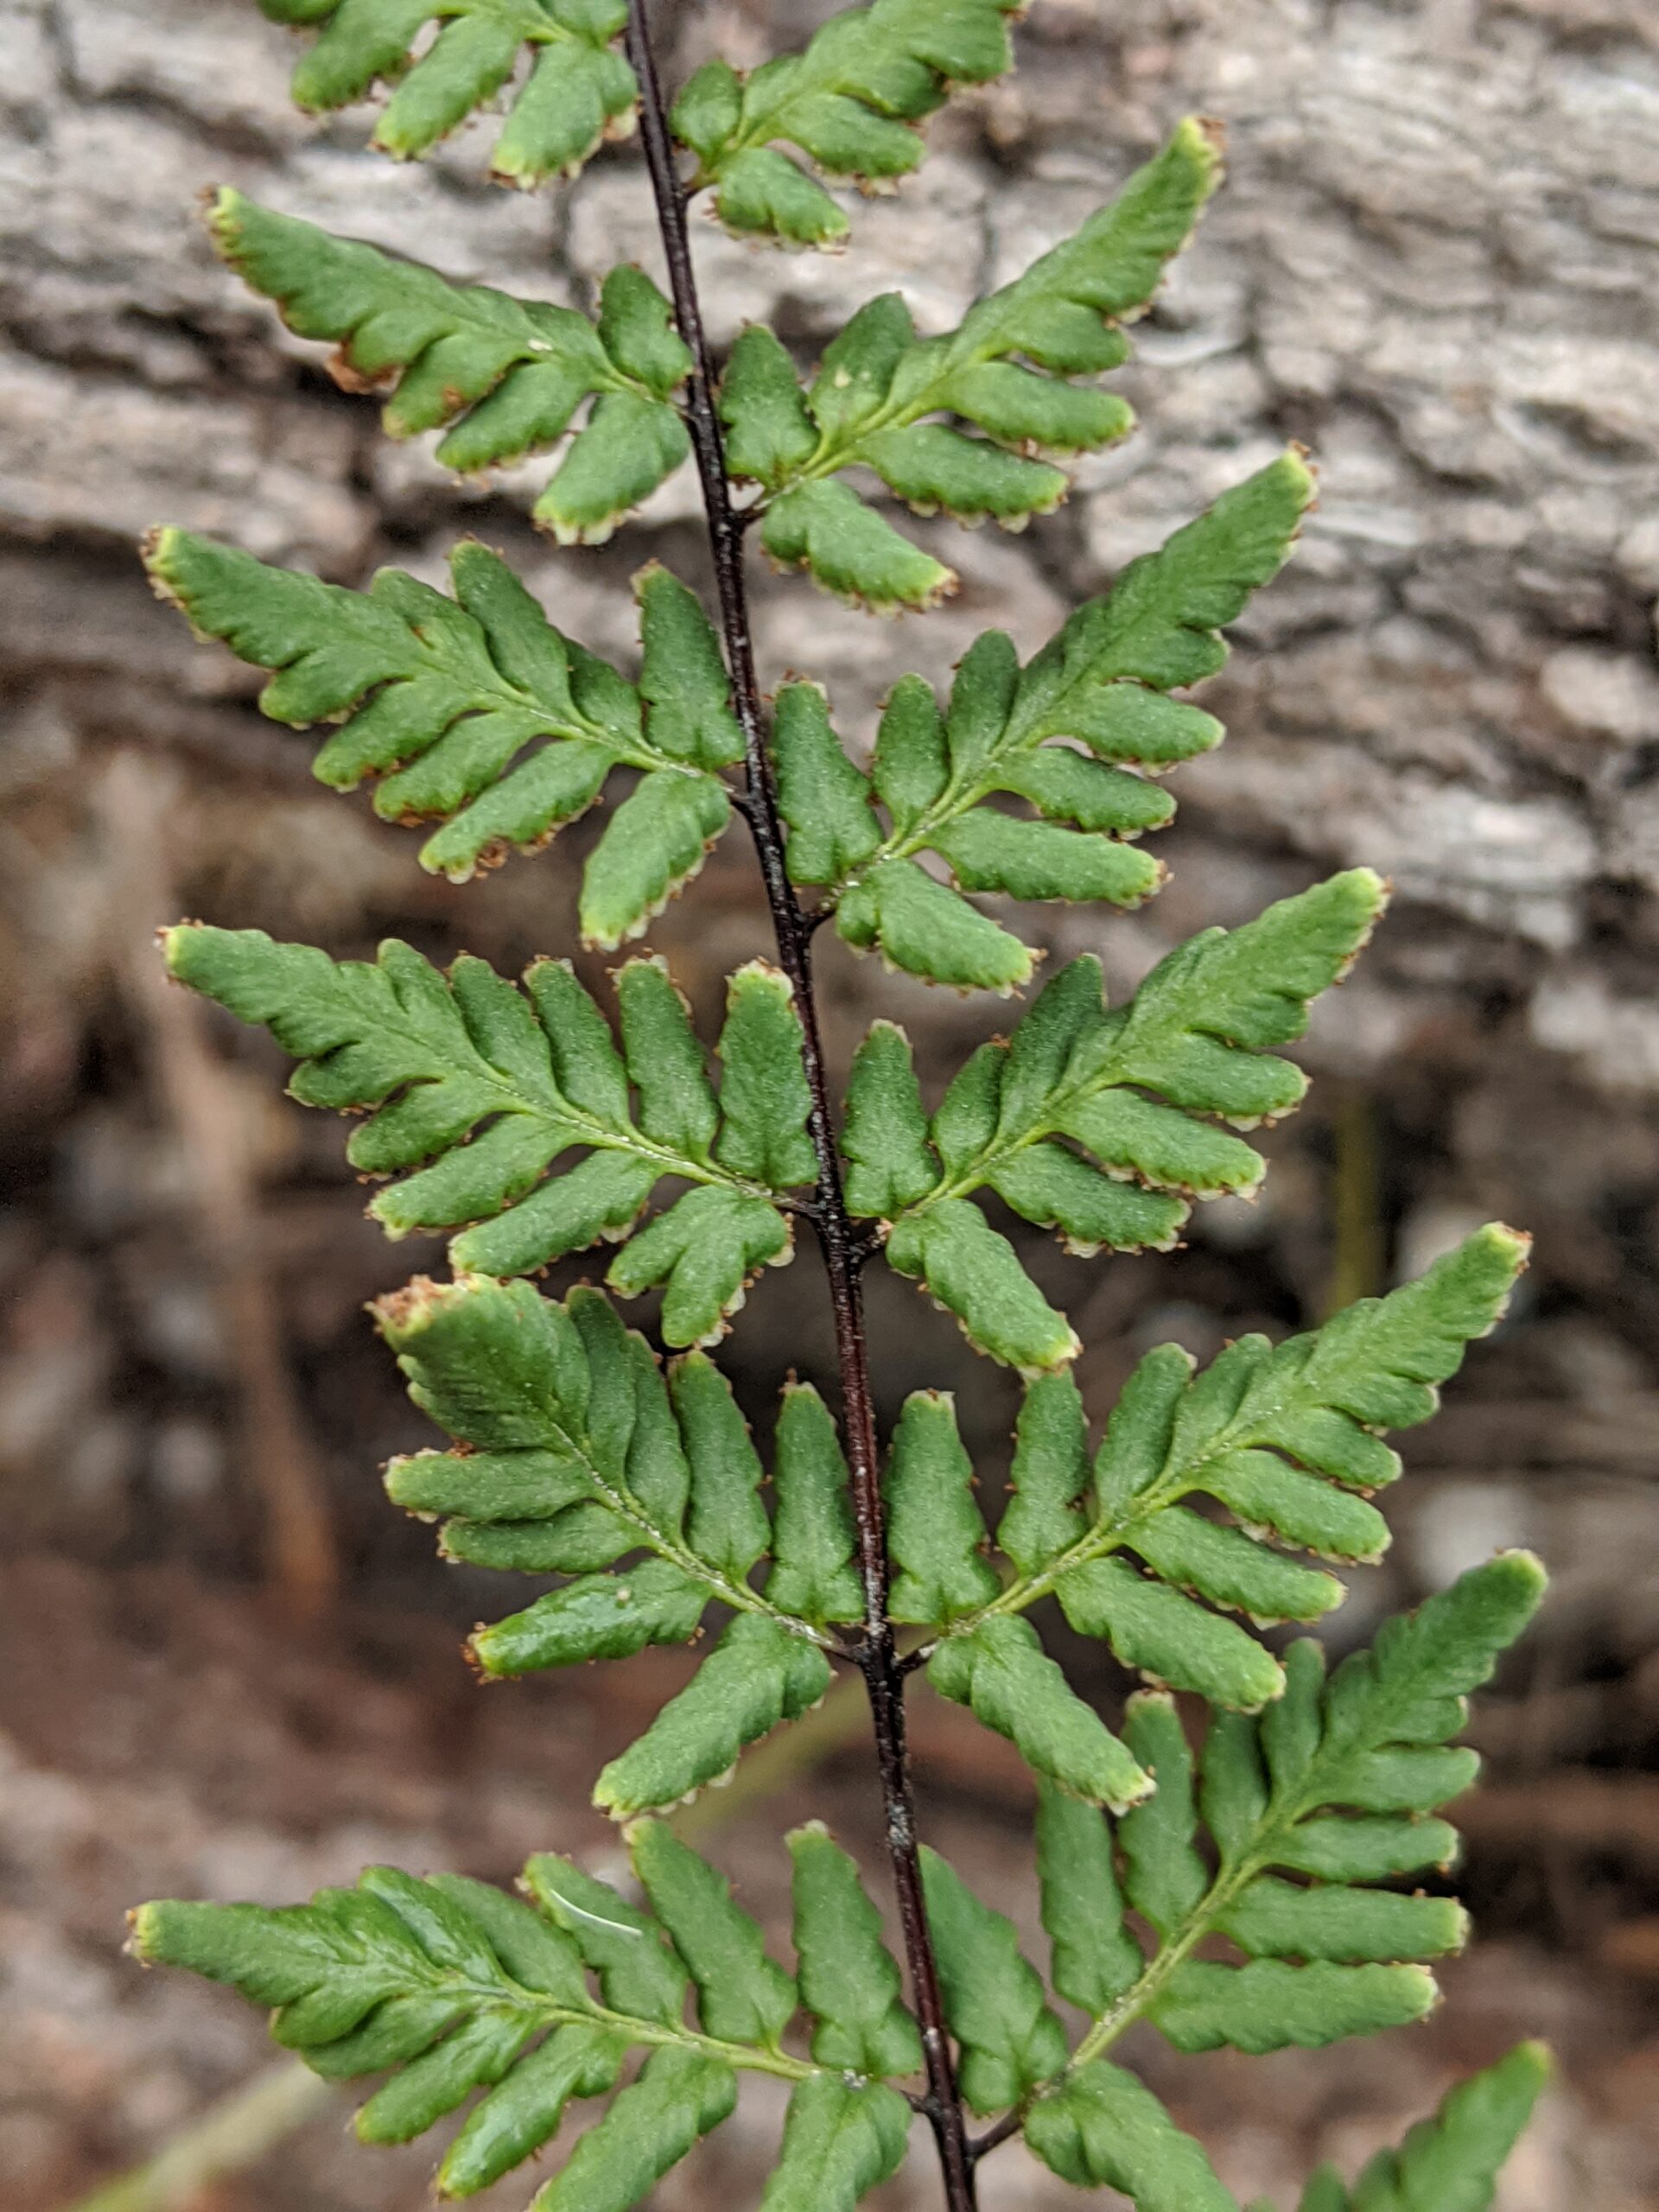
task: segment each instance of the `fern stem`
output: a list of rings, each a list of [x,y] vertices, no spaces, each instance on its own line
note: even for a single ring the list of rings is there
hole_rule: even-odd
[[[862,1253],[844,1202],[810,963],[811,930],[788,878],[775,782],[766,741],[747,600],[742,524],[733,507],[711,365],[687,233],[685,209],[643,0],[630,0],[626,46],[640,88],[642,135],[680,333],[695,357],[686,409],[710,538],[733,702],[745,740],[748,813],[782,966],[794,990],[804,1037],[804,1059],[812,1101],[809,1127],[817,1163],[817,1228],[833,1303],[841,1391],[866,1611],[864,1640],[858,1656],[869,1700],[892,1865],[913,1999],[922,2032],[929,2088],[925,2107],[938,2143],[948,2212],[973,2212],[976,2201],[973,2168],[944,2018],[939,1978],[925,1916],[906,1738],[903,1682],[888,1607],[887,1539],[860,1281]]]
[[[1135,1981],[1104,2013],[1093,2019],[1060,2073],[1040,2085],[969,2146],[969,2157],[976,2162],[1020,2132],[1033,2104],[1056,2090],[1079,2069],[1103,2056],[1135,2021],[1142,2017],[1173,1974],[1215,1927],[1221,1915],[1250,1882],[1274,1865],[1273,1848],[1281,1834],[1300,1815],[1308,1799],[1305,1797],[1291,1807],[1269,1808],[1257,1828],[1249,1848],[1218,1866],[1214,1880],[1179,1926],[1161,1943]]]

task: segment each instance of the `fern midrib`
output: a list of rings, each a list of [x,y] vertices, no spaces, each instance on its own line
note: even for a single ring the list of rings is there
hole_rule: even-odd
[[[568,357],[568,349],[554,339],[537,334],[533,310],[542,307],[572,316],[587,325],[601,364],[590,388],[592,391],[615,391],[639,396],[660,404],[667,404],[642,380],[617,365],[601,338],[593,316],[553,302],[524,300],[489,285],[456,283],[422,264],[398,264],[400,273],[429,276],[448,297],[453,321],[518,340],[524,349],[519,360],[558,360]],[[267,289],[246,270],[243,247],[223,240],[216,245],[221,257],[255,293],[271,302],[286,327],[302,337],[289,319],[289,301],[274,289]],[[542,33],[526,29],[522,34],[527,41],[540,45],[577,42],[575,35],[543,18]],[[464,416],[499,390],[520,362],[508,362],[489,392],[458,404],[456,416]],[[390,364],[381,374],[399,378],[414,370],[425,347],[409,361]],[[358,326],[348,326],[329,335],[342,346],[349,346]],[[359,244],[324,233],[331,244]]]
[[[834,2071],[762,2046],[732,2043],[708,2035],[681,2022],[653,2022],[616,2012],[595,2000],[579,2007],[562,2004],[504,1975],[501,1983],[481,1983],[459,1974],[439,1974],[432,1983],[436,1989],[471,2000],[472,2012],[505,2011],[532,2016],[537,2027],[588,2026],[618,2031],[632,2044],[688,2048],[736,2069],[769,2073],[798,2083]]]
[[[1110,1055],[1084,1077],[1052,1096],[1048,1114],[1017,1135],[995,1136],[948,1179],[899,1213],[887,1227],[889,1234],[901,1224],[917,1219],[943,1202],[968,1198],[985,1185],[1000,1166],[1034,1145],[1066,1134],[1061,1123],[1073,1108],[1109,1090],[1134,1088],[1134,1078],[1126,1072],[1114,1072],[1114,1058]],[[1157,1191],[1164,1186],[1148,1184],[1138,1176],[1113,1177],[1109,1170],[1099,1171],[1112,1179],[1126,1180]]]
[[[497,15],[509,28],[518,29],[526,42],[540,45],[589,43],[549,17],[537,0],[472,0],[468,12]]]
[[[579,309],[563,310],[583,320],[594,338],[595,349],[605,365],[602,369],[593,364],[588,397],[607,391],[641,397],[658,405],[668,404],[641,379],[618,366],[598,335],[596,324]],[[474,399],[461,401],[450,422],[458,421],[493,397],[512,377],[516,368],[528,361],[564,361],[569,359],[569,349],[554,339],[534,335],[532,332],[522,334],[523,353],[518,360],[509,362],[488,391]],[[481,313],[475,319],[493,331],[502,330],[503,324]],[[421,356],[398,368],[399,377],[412,371]],[[485,287],[452,288],[468,296]],[[522,308],[526,303],[513,300],[513,305]]]
[[[1198,1478],[1207,1461],[1218,1454],[1220,1446],[1212,1446],[1200,1458],[1185,1465],[1178,1475],[1162,1478],[1135,1501],[1135,1510],[1109,1523],[1096,1522],[1086,1534],[1033,1577],[1017,1578],[984,1607],[944,1625],[938,1641],[943,1642],[969,1634],[989,1618],[1020,1614],[1052,1592],[1066,1573],[1126,1548],[1141,1525],[1202,1486]]]
[[[815,35],[791,60],[794,66],[790,74],[779,73],[779,93],[751,119],[740,123],[738,130],[719,150],[714,168],[705,169],[701,164],[692,191],[719,181],[721,168],[738,154],[765,147],[779,137],[799,147],[800,142],[791,135],[788,119],[791,109],[802,99],[834,92],[868,107],[874,105],[868,89],[849,82],[845,58],[825,67],[823,57],[813,51],[818,41]],[[881,120],[902,121],[880,114]]]
[[[929,2087],[924,2109],[934,2135],[946,2200],[955,2212],[971,2212],[976,2194],[964,2117],[950,2060],[938,1963],[928,1923],[904,1716],[904,1680],[897,1664],[887,1589],[886,1516],[880,1485],[858,1255],[842,1190],[810,964],[809,929],[788,877],[782,823],[756,673],[741,524],[734,512],[681,186],[653,54],[645,0],[628,0],[627,54],[640,87],[642,134],[677,320],[693,359],[688,410],[721,607],[721,641],[735,710],[744,734],[749,818],[782,968],[797,992],[811,1108],[808,1125],[818,1166],[818,1224],[833,1315],[854,1521],[865,1602],[865,1640],[859,1656],[869,1707],[890,1866]]]
[[[956,819],[1006,788],[995,772],[1001,765],[1020,755],[1036,752],[1046,741],[1063,733],[1065,705],[1071,696],[1094,682],[1128,682],[1129,678],[1077,677],[1038,714],[1020,718],[1017,709],[1000,737],[969,775],[953,769],[941,794],[923,809],[909,829],[887,837],[871,856],[825,890],[823,903],[832,909],[885,862],[933,849],[935,839]],[[1135,842],[1122,832],[1084,831],[1080,835],[1103,836],[1116,843]],[[1109,763],[1128,772],[1128,763]]]
[[[475,683],[472,670],[455,670],[444,649],[447,640],[431,638],[417,621],[406,624],[432,669],[469,690],[469,702],[442,731],[434,746],[473,715],[509,710],[526,714],[543,726],[537,733],[556,742],[572,739],[594,743],[610,753],[617,765],[635,767],[647,773],[667,769],[692,778],[722,782],[712,770],[661,752],[642,734],[637,740],[587,717],[572,700],[568,713],[512,682],[499,666],[482,624],[471,616],[479,631],[479,647],[499,687],[495,692]],[[387,779],[417,765],[434,747],[429,747],[378,773]],[[384,686],[376,685],[353,705],[353,713],[360,712]],[[486,792],[513,771],[510,767],[483,789]],[[454,819],[454,814],[423,814],[421,819]],[[482,791],[462,800],[462,810],[476,803]],[[414,677],[386,678],[388,683],[418,680]]]
[[[1132,1987],[1093,2024],[1071,2055],[1064,2071],[1031,2094],[1022,2109],[1057,2088],[1069,2075],[1103,2055],[1135,2021],[1143,2015],[1202,1940],[1214,1931],[1221,1916],[1249,1883],[1278,1864],[1276,1847],[1281,1839],[1329,1802],[1334,1783],[1321,1777],[1355,1751],[1353,1745],[1337,1754],[1323,1740],[1308,1764],[1294,1800],[1274,1809],[1271,1802],[1247,1850],[1236,1860],[1222,1859],[1215,1881],[1171,1937],[1166,1939]]]
[[[690,1546],[660,1527],[624,1481],[615,1481],[601,1470],[591,1453],[587,1438],[552,1414],[549,1421],[571,1458],[579,1462],[602,1502],[639,1531],[645,1545],[693,1580],[701,1582],[732,1609],[763,1616],[794,1636],[836,1656],[843,1656],[841,1643],[827,1630],[781,1610],[747,1585],[734,1579],[690,1549]]]
[[[861,421],[854,435],[838,440],[838,433],[823,432],[817,450],[801,467],[790,483],[766,495],[768,505],[799,484],[825,480],[854,465],[871,466],[861,448],[872,439],[887,429],[913,427],[927,416],[946,410],[949,405],[941,391],[949,377],[942,372],[919,396],[906,402],[885,402],[870,416]],[[965,354],[962,359],[952,363],[952,370],[978,364],[972,354]],[[1004,450],[996,441],[989,441],[997,451]]]
[[[365,772],[365,777],[383,787],[397,777],[416,771],[440,743],[474,720],[500,712],[523,714],[539,727],[528,729],[505,767],[476,790],[467,791],[455,806],[424,805],[407,809],[399,817],[408,826],[428,823],[447,823],[457,821],[528,764],[524,748],[543,737],[553,743],[592,743],[610,756],[613,766],[631,766],[645,773],[670,772],[726,785],[713,771],[655,751],[645,741],[626,740],[608,727],[589,722],[575,711],[568,719],[525,694],[509,689],[493,695],[480,688],[429,744],[383,769]],[[377,686],[353,710],[358,713],[384,687]],[[418,679],[392,678],[394,683]]]
[[[549,309],[583,323],[591,337],[596,360],[588,365],[595,373],[590,388],[593,392],[612,391],[637,395],[659,404],[666,404],[645,381],[618,365],[601,335],[593,315],[550,301],[521,298],[492,285],[456,283],[422,264],[413,264],[433,276],[455,303],[456,317],[519,339],[529,359],[557,360],[569,358],[569,347],[537,331],[537,310]],[[541,45],[588,43],[543,16],[537,27],[524,27],[520,34],[528,42]],[[456,413],[462,416],[499,391],[519,364],[509,362],[488,392],[461,404]],[[412,371],[420,357],[396,365],[399,377]],[[285,316],[285,302],[274,294],[265,294]],[[494,307],[498,300],[512,312],[504,315]],[[519,27],[508,17],[510,28]]]
[[[575,1145],[628,1154],[658,1165],[662,1173],[709,1185],[723,1187],[791,1211],[796,1204],[772,1187],[734,1175],[711,1159],[701,1159],[647,1137],[636,1128],[622,1132],[574,1104],[555,1088],[550,1103],[519,1088],[482,1055],[468,1037],[467,1044],[474,1065],[463,1071],[453,1067],[454,1048],[452,1039],[433,1037],[416,1026],[404,1027],[387,1021],[384,1029],[453,1065],[435,1076],[418,1075],[406,1078],[407,1085],[443,1080],[448,1072],[461,1072],[501,1094],[500,1113],[515,1114],[575,1132],[560,1153]],[[434,1161],[450,1156],[448,1152],[430,1155],[409,1167],[385,1170],[387,1179],[417,1174]],[[464,1018],[456,1007],[456,1020],[465,1028]]]
[[[932,414],[956,413],[948,397],[949,384],[961,371],[1004,359],[1010,349],[999,334],[990,344],[961,343],[961,329],[940,340],[915,340],[916,350],[938,350],[941,366],[920,392],[901,399],[886,399],[850,432],[823,430],[817,448],[782,485],[768,489],[755,505],[765,509],[802,484],[826,480],[853,466],[873,467],[863,449],[875,437],[890,429],[912,428]],[[984,442],[999,454],[1012,450],[1001,439],[982,432]],[[898,383],[905,358],[902,353],[894,365],[892,382]],[[1052,380],[1069,384],[1071,379],[1057,376]]]
[[[1150,1518],[1203,1487],[1204,1470],[1232,1452],[1262,1447],[1259,1440],[1274,1408],[1253,1405],[1248,1422],[1239,1414],[1175,1471],[1166,1470],[1131,1502],[1132,1509],[1109,1522],[1098,1520],[1088,1531],[1032,1577],[1017,1577],[988,1605],[943,1627],[938,1642],[970,1633],[988,1618],[1021,1613],[1052,1592],[1067,1573],[1130,1545],[1135,1531]]]
[[[1062,2074],[1034,2093],[1037,2097],[1048,2093],[1071,2073],[1103,2054],[1137,2018],[1142,2016],[1204,1937],[1211,1933],[1222,1912],[1235,1901],[1241,1890],[1273,1864],[1272,1845],[1281,1833],[1302,1816],[1300,1809],[1294,1816],[1282,1814],[1267,1822],[1258,1834],[1251,1852],[1236,1862],[1224,1862],[1215,1881],[1173,1937],[1166,1939],[1131,1989],[1092,2024],[1071,2056]]]
[[[693,778],[713,778],[713,772],[655,750],[643,737],[638,741],[624,738],[612,728],[590,721],[575,709],[567,718],[530,695],[504,683],[503,693],[493,696],[480,689],[448,728],[454,730],[474,715],[508,710],[526,712],[544,727],[528,734],[527,742],[540,734],[556,743],[569,741],[591,742],[611,754],[616,765],[635,767],[646,773],[670,769]],[[511,766],[480,791],[462,801],[462,808],[472,805],[513,771]],[[417,764],[424,755],[416,753],[388,772],[394,774]],[[453,814],[422,813],[421,819],[453,819]]]
[[[572,35],[554,23],[539,4],[539,0],[432,0],[431,15],[447,20],[468,16],[493,18],[508,29],[515,30],[528,42],[551,43],[561,39],[569,40]]]

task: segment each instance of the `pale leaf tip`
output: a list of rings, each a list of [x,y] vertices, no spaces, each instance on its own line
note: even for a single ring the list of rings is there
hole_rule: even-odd
[[[188,920],[157,929],[156,939],[169,974],[175,977],[180,976],[190,940],[201,925]]]
[[[1529,2039],[1517,2045],[1497,2063],[1503,2067],[1531,2075],[1535,2091],[1541,2089],[1553,2079],[1555,2070],[1554,2057],[1550,2046],[1541,2039]]]
[[[1143,1769],[1136,1768],[1135,1780],[1122,1791],[1107,1801],[1108,1808],[1114,1815],[1120,1816],[1156,1796],[1157,1785],[1155,1777]],[[1159,1693],[1141,1693],[1147,1696],[1163,1694]]]
[[[1504,1223],[1495,1222],[1485,1224],[1473,1234],[1470,1243],[1483,1245],[1506,1260],[1512,1273],[1517,1275],[1529,1267],[1534,1239],[1529,1232],[1516,1229]]]

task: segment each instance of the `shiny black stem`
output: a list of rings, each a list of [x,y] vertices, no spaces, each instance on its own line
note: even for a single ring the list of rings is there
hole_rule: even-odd
[[[804,913],[787,874],[783,829],[756,677],[743,549],[744,518],[734,510],[711,365],[689,244],[685,206],[642,0],[630,0],[626,46],[640,88],[642,132],[678,327],[695,359],[687,390],[686,414],[702,491],[734,704],[745,740],[747,815],[763,877],[781,965],[792,987],[804,1037],[804,1063],[811,1098],[809,1127],[817,1164],[817,1224],[833,1304],[841,1393],[866,1612],[864,1637],[856,1656],[869,1699],[889,1851],[914,2005],[922,2032],[929,2088],[920,2104],[936,2134],[948,2212],[976,2212],[974,2164],[957,2090],[937,1964],[926,1920],[906,1732],[904,1679],[888,1610],[887,1537],[860,1281],[869,1243],[848,1215],[832,1119],[812,975],[811,939],[817,918]]]

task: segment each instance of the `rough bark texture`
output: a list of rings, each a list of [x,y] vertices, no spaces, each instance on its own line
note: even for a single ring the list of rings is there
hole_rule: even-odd
[[[761,312],[808,350],[866,296],[896,283],[934,329],[1081,219],[1188,107],[1228,119],[1232,179],[1149,321],[1128,383],[1144,427],[1118,454],[1085,466],[1068,508],[1022,538],[926,524],[964,582],[938,615],[883,625],[761,572],[756,581],[763,684],[793,665],[826,676],[849,734],[903,667],[938,674],[992,620],[1034,645],[1077,598],[1294,435],[1320,455],[1325,493],[1293,569],[1253,609],[1230,672],[1207,695],[1233,728],[1223,752],[1181,774],[1172,887],[1141,916],[1046,912],[1055,953],[1099,944],[1120,990],[1172,940],[1361,858],[1395,875],[1396,911],[1351,983],[1320,1009],[1306,1052],[1325,1084],[1283,1132],[1262,1205],[1201,1209],[1191,1253],[1087,1270],[1033,1238],[1033,1263],[1078,1319],[1097,1411],[1137,1346],[1160,1331],[1211,1350],[1223,1331],[1317,1313],[1336,1280],[1348,1295],[1421,1263],[1473,1217],[1506,1214],[1539,1232],[1529,1306],[1471,1388],[1523,1401],[1513,1442],[1452,1454],[1491,1475],[1544,1465],[1627,1483],[1656,1434],[1659,1021],[1649,981],[1659,927],[1659,690],[1650,613],[1659,579],[1659,39],[1642,0],[1316,7],[1287,0],[1042,0],[1020,33],[1021,72],[935,119],[933,159],[899,196],[861,205],[853,254],[790,257],[697,231],[716,344]],[[198,1554],[246,1546],[219,1403],[264,1349],[229,1343],[211,1277],[178,1233],[192,1173],[157,1097],[156,1043],[111,950],[132,932],[117,805],[97,797],[111,755],[136,753],[162,785],[175,907],[358,949],[385,926],[512,962],[568,938],[573,861],[589,830],[463,892],[419,877],[410,837],[308,783],[307,741],[259,721],[246,674],[150,601],[132,551],[145,525],[169,519],[357,582],[388,556],[429,575],[463,528],[505,545],[565,626],[604,651],[631,651],[626,574],[654,550],[701,575],[691,471],[603,551],[561,553],[528,530],[519,483],[457,487],[421,448],[401,448],[215,264],[193,218],[195,194],[217,180],[474,278],[576,300],[615,258],[657,255],[648,189],[632,151],[601,156],[574,189],[523,198],[486,187],[476,129],[416,168],[367,153],[363,116],[308,123],[286,100],[289,41],[246,0],[0,0],[0,233],[10,349],[0,373],[0,663],[13,694],[0,824],[0,1089],[16,1165],[0,1269],[17,1294],[0,1369],[0,1476],[38,1533],[113,1546],[183,1525]],[[400,1420],[354,1310],[431,1251],[387,1250],[355,1216],[333,1130],[268,1098],[272,1058],[238,1038],[249,1173],[283,1185],[264,1233],[313,1420],[371,1543],[381,1521],[360,1471]],[[880,1008],[907,1021],[934,1080],[983,1029],[983,1010],[855,962],[820,939],[831,1057]],[[654,931],[702,998],[764,928],[747,856],[731,838],[697,894]],[[950,1364],[954,1332],[874,1270],[883,1410]],[[682,14],[682,65],[719,44],[752,62],[823,10],[756,0]],[[747,1312],[732,1356],[750,1374],[828,1360],[804,1285]],[[958,1361],[969,1421],[1006,1433],[1005,1379]]]
[[[1020,72],[934,119],[932,159],[899,195],[861,203],[849,256],[783,256],[694,226],[715,345],[763,313],[808,353],[863,298],[897,284],[934,329],[1080,220],[1188,108],[1227,119],[1231,178],[1141,337],[1129,385],[1143,427],[1027,537],[919,525],[963,571],[962,594],[935,616],[880,624],[755,566],[761,683],[794,667],[828,677],[842,729],[867,740],[874,703],[906,666],[941,676],[978,629],[1000,621],[1033,647],[1076,601],[1293,435],[1319,454],[1325,491],[1296,562],[1252,609],[1230,671],[1206,695],[1232,728],[1223,752],[1180,774],[1172,887],[1140,916],[1029,909],[1056,955],[1097,944],[1120,991],[1172,941],[1359,859],[1395,875],[1396,909],[1354,978],[1315,1017],[1311,1106],[1278,1133],[1262,1203],[1200,1208],[1189,1252],[1088,1267],[1027,1236],[1033,1264],[1078,1322],[1096,1414],[1142,1344],[1173,1333],[1203,1355],[1243,1325],[1286,1326],[1421,1264],[1476,1218],[1506,1215],[1539,1234],[1522,1314],[1464,1387],[1514,1414],[1415,1458],[1521,1484],[1474,1508],[1424,1496],[1421,1556],[1387,1597],[1550,1513],[1592,1566],[1576,1617],[1615,1674],[1643,1653],[1641,1556],[1609,1536],[1659,1445],[1659,686],[1650,620],[1659,562],[1659,36],[1643,0],[1316,7],[1292,0],[1041,0],[1020,31]],[[476,126],[426,165],[401,168],[365,150],[365,116],[308,122],[287,101],[290,41],[245,0],[0,0],[0,241],[10,349],[0,368],[0,668],[14,696],[0,774],[0,1106],[13,1161],[0,1262],[13,1317],[0,1351],[0,1478],[9,1506],[43,1539],[245,1560],[253,1540],[234,1407],[271,1348],[238,1341],[192,1220],[190,1145],[168,1119],[166,1046],[130,982],[137,862],[123,859],[121,776],[143,767],[170,907],[361,950],[385,928],[512,963],[569,938],[575,864],[592,827],[461,891],[419,875],[410,836],[309,782],[308,741],[260,721],[248,675],[150,600],[132,549],[147,524],[173,520],[352,582],[389,557],[430,576],[465,528],[505,547],[564,626],[603,651],[632,651],[626,574],[654,551],[707,582],[690,468],[607,549],[561,553],[527,527],[524,480],[458,486],[418,447],[401,448],[214,262],[194,216],[196,194],[219,180],[471,278],[578,301],[615,259],[658,257],[648,186],[633,149],[602,155],[575,188],[525,198],[486,187]],[[248,1226],[281,1287],[279,1325],[353,1555],[414,1568],[422,1541],[392,1534],[363,1471],[408,1431],[358,1304],[436,1256],[430,1243],[388,1249],[359,1217],[332,1127],[275,1101],[276,1056],[224,1023],[234,1137],[270,1216]],[[870,1277],[883,1419],[906,1389],[953,1379],[987,1454],[1004,1449],[1012,1393],[904,1284]],[[984,1029],[985,1007],[888,976],[818,939],[829,1053],[838,1067],[873,1011],[906,1020],[935,1084]],[[689,901],[652,930],[705,1009],[766,927],[747,852],[731,836]],[[742,1315],[729,1357],[759,1406],[783,1369],[831,1372],[829,1333],[800,1268]],[[734,3],[664,12],[676,74],[716,45],[747,63],[810,29],[821,5]],[[1357,1626],[1386,1592],[1379,1580],[1341,1619]]]
[[[1317,448],[1325,493],[1296,568],[1255,613],[1226,696],[1239,741],[1186,779],[1185,886],[1147,930],[1252,902],[1264,872],[1365,858],[1392,872],[1408,912],[1392,955],[1361,988],[1372,1053],[1476,1007],[1557,1063],[1564,1084],[1659,1090],[1659,1014],[1639,1000],[1659,891],[1659,691],[1649,616],[1659,575],[1659,365],[1653,276],[1659,231],[1659,50],[1640,0],[1382,6],[1045,0],[1021,34],[1022,71],[935,124],[936,159],[900,198],[866,208],[846,260],[760,253],[707,232],[702,261],[720,336],[762,311],[809,342],[874,289],[903,286],[925,327],[938,327],[1093,207],[1180,109],[1206,107],[1228,122],[1233,180],[1147,329],[1131,383],[1146,428],[1123,452],[1086,467],[1066,515],[1022,540],[957,537],[967,588],[942,618],[888,629],[793,590],[763,595],[765,671],[827,664],[843,716],[855,724],[902,666],[942,667],[992,613],[1034,640],[1063,607],[1293,434]],[[512,490],[457,492],[420,450],[395,452],[213,264],[189,218],[201,186],[227,177],[295,212],[419,252],[450,273],[576,298],[619,252],[653,258],[649,206],[637,168],[607,158],[573,192],[523,200],[482,188],[474,134],[424,170],[401,170],[362,150],[360,118],[317,127],[285,103],[285,37],[244,0],[4,0],[8,144],[0,179],[10,348],[0,369],[4,658],[35,694],[11,776],[48,775],[66,747],[122,734],[217,736],[217,721],[175,705],[228,686],[148,604],[128,551],[136,533],[163,517],[351,579],[393,545],[429,563],[463,522],[516,538]],[[752,5],[702,11],[683,43],[757,57],[815,10]],[[538,582],[602,632],[617,625],[588,561],[535,554]],[[689,516],[690,472],[626,543],[635,559]]]

